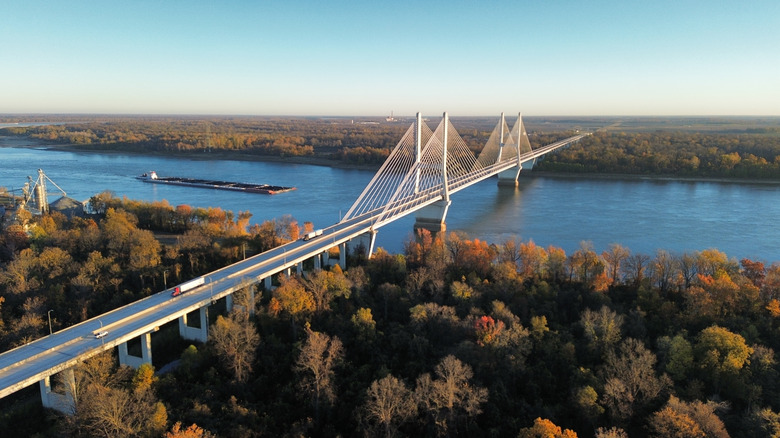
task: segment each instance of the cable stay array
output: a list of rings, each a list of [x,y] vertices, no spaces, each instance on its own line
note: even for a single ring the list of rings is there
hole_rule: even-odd
[[[341,222],[365,215],[376,217],[375,228],[439,200],[449,200],[450,194],[507,169],[520,166],[519,156],[532,150],[520,115],[511,131],[502,115],[477,158],[459,134],[445,113],[435,131],[431,131],[419,115],[390,154],[386,161],[344,217]]]

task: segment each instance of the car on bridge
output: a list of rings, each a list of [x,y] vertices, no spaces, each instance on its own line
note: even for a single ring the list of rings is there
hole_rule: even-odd
[[[108,331],[104,330],[102,330],[100,331],[95,333],[94,336],[96,339],[100,339],[108,335]]]

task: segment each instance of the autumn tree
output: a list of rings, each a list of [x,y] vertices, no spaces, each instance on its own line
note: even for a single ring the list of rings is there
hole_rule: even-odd
[[[491,316],[483,316],[476,319],[474,323],[475,334],[477,339],[477,345],[484,346],[494,345],[498,340],[498,338],[504,328],[504,323],[500,320],[496,321]]]
[[[290,317],[293,334],[295,335],[297,329],[296,322],[315,310],[315,301],[311,295],[296,277],[290,277],[282,276],[280,285],[273,290],[271,299],[268,305],[269,312],[275,316],[284,313]]]
[[[215,436],[207,431],[201,428],[195,424],[192,424],[186,428],[182,428],[181,422],[176,422],[171,429],[171,430],[165,433],[164,438],[212,438]]]
[[[552,246],[547,247],[547,259],[545,269],[548,277],[555,281],[559,280],[564,278],[567,258],[565,251],[561,248]]]
[[[620,283],[620,275],[622,271],[622,265],[627,260],[630,255],[630,250],[627,248],[615,243],[609,245],[608,250],[602,253],[602,257],[604,260],[607,267],[607,275],[612,283]]]
[[[759,290],[762,286],[766,275],[766,270],[763,262],[757,261],[753,261],[746,258],[740,259],[740,264],[742,267],[742,274],[753,283]]]
[[[696,361],[704,372],[703,376],[713,383],[716,389],[720,389],[725,384],[736,383],[744,366],[748,364],[750,356],[753,352],[753,348],[749,347],[741,335],[733,333],[725,328],[715,325],[702,330],[699,334],[694,349]]]
[[[337,264],[331,271],[319,269],[313,271],[303,277],[302,282],[314,301],[315,312],[319,313],[330,310],[331,303],[335,298],[340,297],[349,298],[351,291],[351,284]]]
[[[521,429],[518,438],[577,438],[578,435],[573,431],[569,429],[563,429],[548,419],[543,419],[539,417],[534,420],[533,426]]]
[[[536,245],[531,239],[527,243],[520,243],[519,248],[519,268],[521,275],[525,278],[529,278],[535,276],[541,276],[544,271],[544,267],[547,262],[548,256],[547,251]]]
[[[605,267],[603,261],[593,249],[593,243],[588,241],[584,241],[580,243],[580,248],[571,255],[568,260],[571,278],[576,278],[580,281],[589,285],[594,284],[597,278],[604,273]]]
[[[692,438],[697,437],[728,438],[729,436],[724,424],[716,414],[716,410],[723,408],[722,405],[711,401],[706,403],[697,400],[689,403],[672,396],[663,409],[654,413],[650,418],[648,422],[652,437],[669,437]]]

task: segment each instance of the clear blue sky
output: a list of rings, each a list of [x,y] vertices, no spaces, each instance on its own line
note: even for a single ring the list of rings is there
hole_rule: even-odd
[[[295,1],[183,1],[165,0],[96,1],[18,0],[0,5],[0,113],[241,114],[274,115],[387,115],[438,114],[447,110],[452,116],[495,115],[502,111],[530,115],[780,115],[780,0],[702,1],[566,1],[562,0],[470,1]]]

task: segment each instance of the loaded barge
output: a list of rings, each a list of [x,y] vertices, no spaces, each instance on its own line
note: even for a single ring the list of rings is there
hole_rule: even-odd
[[[190,178],[176,177],[159,177],[154,170],[136,177],[136,178],[146,182],[206,188],[248,192],[252,193],[271,194],[276,194],[291,191],[297,189],[294,187],[287,187],[264,184],[244,183]]]

